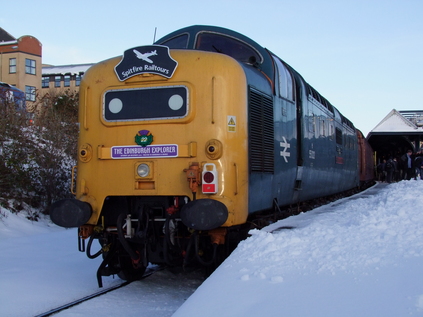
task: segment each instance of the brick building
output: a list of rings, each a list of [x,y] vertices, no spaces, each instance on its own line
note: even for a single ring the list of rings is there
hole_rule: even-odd
[[[31,102],[35,101],[37,94],[42,95],[46,93],[54,93],[59,94],[68,89],[74,91],[79,91],[79,85],[82,77],[85,72],[92,64],[85,64],[54,66],[42,64],[42,44],[35,37],[27,35],[21,37],[17,39],[0,27],[0,81],[16,87],[26,93],[27,109],[33,109]]]
[[[4,82],[16,87],[25,92],[27,102],[31,102],[35,101],[36,93],[41,87],[42,61],[42,45],[38,39],[32,36],[26,35],[17,39],[0,27],[0,82]]]
[[[81,79],[86,70],[94,64],[77,64],[75,65],[63,65],[59,66],[43,65],[42,72],[41,87],[41,94],[43,95],[47,92],[51,94],[52,92],[60,94],[67,90],[75,91],[75,92],[79,91],[79,87]]]

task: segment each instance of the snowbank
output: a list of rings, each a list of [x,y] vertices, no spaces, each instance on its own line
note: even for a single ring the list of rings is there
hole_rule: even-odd
[[[302,316],[399,316],[423,314],[423,200],[423,181],[405,181],[388,185],[375,195],[367,193],[283,220],[261,231],[255,230],[251,231],[252,236],[241,244],[216,272],[204,283],[173,316],[183,316]]]

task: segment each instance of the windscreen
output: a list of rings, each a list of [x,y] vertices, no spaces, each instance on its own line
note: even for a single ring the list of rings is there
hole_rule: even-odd
[[[221,53],[232,57],[242,62],[247,63],[256,63],[254,62],[262,63],[262,58],[258,52],[249,45],[235,38],[220,34],[204,32],[199,34],[197,38],[196,49],[201,50]]]
[[[161,119],[169,119],[182,118],[186,116],[188,112],[188,97],[187,88],[182,86],[172,86],[170,87],[161,87],[136,89],[112,90],[106,92],[104,98],[103,116],[105,120],[110,122],[119,121],[133,121]]]

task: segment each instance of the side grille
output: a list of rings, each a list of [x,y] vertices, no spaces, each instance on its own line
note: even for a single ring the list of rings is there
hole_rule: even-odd
[[[271,97],[262,94],[250,89],[249,94],[249,142],[250,164],[250,172],[273,173],[274,171],[274,134],[273,111],[273,102]]]

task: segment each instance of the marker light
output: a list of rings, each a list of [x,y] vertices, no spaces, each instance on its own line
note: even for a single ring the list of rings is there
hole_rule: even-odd
[[[215,164],[211,163],[207,163],[203,166],[202,179],[202,192],[205,194],[216,194],[218,190],[217,175],[217,170]]]
[[[212,183],[214,180],[214,176],[212,172],[206,172],[205,174],[204,172],[203,178],[206,183]]]

